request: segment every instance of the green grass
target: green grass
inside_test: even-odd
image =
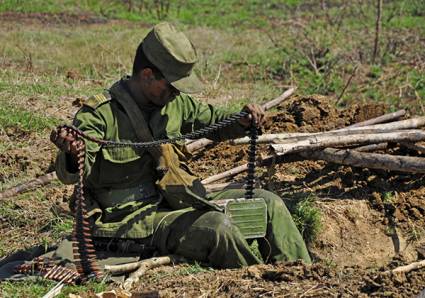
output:
[[[384,192],[382,195],[382,200],[384,204],[389,204],[394,205],[396,203],[397,199],[396,194],[395,196],[394,192]]]
[[[58,120],[50,117],[46,117],[39,115],[20,107],[15,107],[10,105],[2,104],[0,107],[0,126],[6,129],[9,127],[16,127],[23,131],[30,132],[28,131],[38,132],[42,132],[48,128],[52,128],[56,125],[59,124]]]
[[[241,27],[252,26],[263,27],[268,25],[267,17],[278,17],[282,15],[288,15],[292,9],[302,2],[298,0],[291,0],[269,1],[265,2],[253,0],[249,0],[244,3],[236,0],[216,0],[212,1],[202,0],[174,1],[167,0],[159,1],[152,0],[142,1],[133,1],[134,4],[132,9],[122,1],[93,0],[87,1],[77,1],[63,0],[55,1],[51,0],[47,1],[41,0],[30,1],[12,0],[3,0],[0,6],[0,11],[13,11],[29,13],[38,13],[42,12],[55,13],[67,12],[68,13],[76,13],[87,12],[104,17],[124,19],[134,21],[143,21],[149,23],[153,23],[163,20],[170,20],[195,25],[205,25],[223,28],[231,26],[236,26]],[[161,3],[166,4],[161,6]]]
[[[321,10],[318,3],[302,1],[249,1],[243,4],[239,1],[231,0],[170,2],[168,13],[164,18],[177,23],[179,27],[188,32],[197,48],[200,57],[196,70],[207,83],[206,97],[220,98],[230,94],[232,100],[260,102],[278,95],[283,90],[282,86],[297,85],[299,95],[316,93],[334,96],[340,95],[355,65],[359,65],[358,74],[344,92],[341,102],[346,105],[356,101],[385,101],[393,110],[408,102],[414,113],[423,113],[424,93],[422,70],[406,66],[406,62],[415,58],[424,47],[419,43],[407,44],[398,29],[410,30],[411,37],[425,34],[423,27],[411,25],[425,23],[420,12],[423,5],[421,1],[391,3],[384,7],[383,27],[385,31],[381,39],[381,56],[377,64],[369,65],[373,46],[374,6],[352,4],[343,6],[341,1],[333,1],[328,10]],[[0,78],[0,94],[7,98],[19,95],[39,97],[53,102],[64,96],[88,96],[99,91],[130,70],[134,50],[148,29],[139,26],[114,25],[83,27],[58,25],[49,29],[45,28],[10,30],[0,33],[3,45],[0,49],[0,56],[7,65],[13,65],[13,74],[6,68]],[[7,0],[2,2],[0,11],[77,12],[84,11],[113,18],[118,17],[152,24],[158,21],[154,1],[144,1],[142,12],[138,10],[139,1],[133,1],[135,5],[132,11],[121,1],[17,1]],[[19,79],[15,78],[30,69],[38,78],[32,81],[24,75]],[[394,78],[375,84],[384,74],[399,72]],[[69,71],[78,74],[76,80],[66,78]],[[367,78],[360,75],[370,68]],[[297,18],[293,24],[291,17]]]
[[[5,298],[24,297],[28,298],[33,297],[41,297],[44,295],[52,288],[56,285],[56,282],[43,279],[39,278],[34,281],[34,280],[18,282],[2,282],[0,285],[0,296]],[[82,286],[65,286],[62,290],[60,294],[55,297],[64,298],[69,297],[69,294],[80,295],[86,295],[89,293],[99,293],[106,290],[107,286],[103,283],[94,282],[90,282]]]
[[[208,272],[213,271],[213,269],[209,267],[203,266],[197,262],[194,262],[194,263],[187,266],[185,266],[174,272],[173,271],[173,275],[180,276],[191,275],[200,273],[204,272]]]
[[[311,243],[315,240],[322,228],[321,221],[321,213],[319,209],[314,205],[314,199],[311,197],[307,197],[296,204],[291,213],[292,213],[294,220],[306,243]]]
[[[50,220],[47,224],[40,228],[40,231],[48,231],[51,236],[56,239],[60,239],[66,236],[67,235],[69,235],[72,230],[74,221],[73,218],[56,215],[56,216],[51,219]]]

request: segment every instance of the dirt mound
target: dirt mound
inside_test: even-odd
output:
[[[334,100],[328,97],[317,95],[304,97],[294,97],[277,107],[278,112],[272,113],[269,118],[265,126],[265,131],[270,133],[283,132],[312,132],[328,130],[339,128],[361,121],[383,115],[386,109],[385,105],[381,104],[354,105],[347,109],[337,109]]]
[[[318,205],[322,211],[322,231],[318,239],[310,249],[315,259],[319,261],[340,266],[356,266],[364,268],[372,266],[381,266],[387,264],[397,253],[391,237],[387,233],[386,228],[382,223],[382,214],[376,211],[371,209],[366,201],[339,200],[324,203],[319,201]]]

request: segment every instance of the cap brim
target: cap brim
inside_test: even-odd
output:
[[[168,78],[164,73],[164,75],[171,85],[181,92],[190,94],[193,93],[197,93],[201,92],[204,88],[204,84],[200,81],[196,74],[192,71],[190,75],[186,77],[178,79],[179,80],[173,80],[172,78]]]

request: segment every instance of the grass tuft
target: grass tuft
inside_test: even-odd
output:
[[[314,199],[311,197],[307,197],[297,203],[292,211],[293,218],[298,228],[307,244],[312,243],[316,238],[320,231],[322,227],[321,220],[321,213],[319,209],[314,205]]]

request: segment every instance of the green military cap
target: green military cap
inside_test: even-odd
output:
[[[183,32],[179,31],[173,26],[165,21],[154,26],[144,39],[142,43],[143,51],[152,64],[158,68],[170,84],[180,91],[186,93],[193,93],[200,92],[203,87],[202,83],[193,71],[193,67],[197,60],[197,56],[196,51],[193,45]]]

